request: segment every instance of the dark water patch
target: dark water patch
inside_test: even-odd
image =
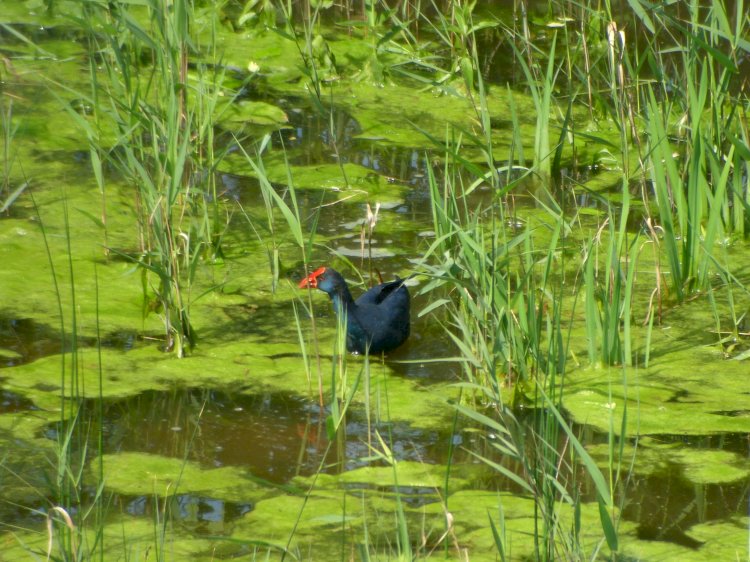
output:
[[[119,494],[111,494],[107,496],[106,502],[110,509],[136,517],[146,517],[153,519],[164,516],[164,510],[167,509],[172,520],[191,532],[200,535],[229,535],[232,530],[232,524],[254,508],[253,503],[232,502],[194,494],[176,494],[165,500],[152,495],[130,496]],[[3,521],[13,521],[15,525],[42,525],[46,520],[49,506],[58,503],[54,496],[45,497],[46,490],[38,489],[33,502],[25,506],[2,502],[0,513]],[[69,506],[67,511],[74,518],[79,511],[87,511],[97,501],[101,501],[94,486],[85,486],[80,490],[79,503],[75,506]]]
[[[5,389],[0,389],[0,414],[9,414],[30,411],[37,409],[34,405],[32,401],[25,397]]]
[[[669,403],[700,403],[700,400],[689,400],[690,392],[684,389],[679,389],[666,401]]]
[[[73,351],[74,340],[70,334],[63,335],[56,329],[49,325],[30,318],[15,318],[0,314],[0,368],[7,368],[29,363],[41,358]],[[126,351],[133,349],[145,337],[135,331],[124,330],[105,335],[98,342],[103,347]],[[75,339],[75,345],[79,348],[97,346],[97,338],[78,335]]]
[[[209,497],[190,494],[178,494],[168,499],[168,507],[174,520],[187,527],[193,532],[200,534],[224,534],[230,532],[223,526],[238,519],[253,509],[254,505],[250,503],[240,503],[230,502]],[[130,515],[138,517],[146,516],[150,518],[160,515],[156,510],[163,510],[163,500],[159,500],[156,504],[154,496],[141,496],[133,497],[118,495],[113,498],[113,503],[119,505],[122,511]]]
[[[750,459],[750,434],[742,433],[722,433],[710,435],[683,435],[657,434],[650,437],[652,441],[667,445],[677,445],[696,449],[730,451],[737,454],[742,457]],[[718,415],[748,415],[748,412],[743,412],[738,414],[733,412],[712,412]]]
[[[290,164],[303,165],[335,160],[343,154],[348,154],[355,142],[356,136],[362,132],[361,126],[349,113],[339,108],[331,107],[328,114],[322,115],[300,100],[294,99],[281,99],[277,103],[286,112],[289,126],[279,130],[274,134],[276,143],[283,145],[291,155]]]
[[[425,155],[425,147],[411,147],[393,146],[384,139],[363,137],[361,124],[349,112],[337,107],[331,107],[328,114],[322,115],[305,100],[295,99],[283,99],[277,102],[287,113],[289,126],[278,129],[273,135],[272,144],[285,149],[290,164],[301,166],[327,163],[344,164],[356,164],[386,178],[388,182],[412,187],[425,198],[429,197],[427,178],[427,164],[432,159]],[[436,171],[440,173],[440,167],[436,165]],[[269,98],[270,103],[276,101]]]
[[[5,351],[0,356],[0,367],[11,367],[27,363],[40,358],[61,353],[64,348],[59,331],[46,324],[40,323],[30,318],[14,318],[4,315],[0,315],[0,350]]]
[[[253,186],[259,191],[258,181],[253,178],[249,178],[229,173],[220,173],[218,177],[217,185],[221,186],[221,190],[218,192],[220,197],[234,201],[239,201],[243,188],[243,182],[252,182]],[[211,200],[210,195],[207,199]]]
[[[343,483],[342,488],[346,490],[348,494],[360,498],[367,498],[370,491],[379,490],[395,495],[397,494],[402,502],[412,508],[418,508],[429,504],[441,502],[441,498],[435,494],[435,489],[430,486],[401,486],[395,487],[391,484],[387,484],[384,488],[376,483],[372,483],[352,482],[353,483]]]
[[[686,535],[692,526],[712,521],[723,521],[735,514],[741,514],[746,512],[750,484],[746,483],[726,485],[697,485],[687,482],[674,471],[672,474],[635,478],[625,494],[626,501],[621,514],[626,520],[638,522],[638,538],[674,542],[690,548],[699,548],[701,543]]]
[[[42,383],[38,383],[33,386],[34,390],[38,390],[44,392],[51,392],[59,390],[60,387],[58,385]]]
[[[447,382],[458,382],[462,380],[462,367],[460,363],[449,358],[435,362],[433,359],[446,354],[446,348],[450,347],[449,343],[436,341],[424,343],[408,342],[404,349],[400,348],[388,356],[388,365],[393,371],[404,377],[418,380],[425,385]],[[415,355],[423,356],[426,361],[420,361]],[[437,353],[430,355],[431,350]]]
[[[43,167],[46,164],[66,165],[71,166],[65,169],[66,175],[71,174],[74,176],[69,178],[72,184],[83,185],[87,185],[90,180],[90,152],[83,150],[41,150],[35,149],[30,152],[34,159],[35,163]]]
[[[694,539],[688,535],[679,527],[670,525],[664,526],[648,526],[640,525],[637,529],[636,535],[640,540],[661,541],[677,544],[692,549],[696,550],[704,545],[704,542]]]
[[[82,410],[95,431],[101,426],[105,453],[126,452],[139,452],[192,460],[207,468],[235,466],[249,470],[254,477],[272,484],[286,484],[293,476],[314,474],[323,465],[323,472],[336,473],[369,464],[370,445],[377,442],[376,430],[392,439],[389,445],[398,460],[416,460],[432,463],[445,462],[447,439],[436,432],[414,428],[406,423],[367,422],[363,414],[350,412],[340,434],[346,437],[341,443],[330,446],[326,431],[326,419],[330,412],[311,401],[293,395],[277,394],[247,395],[220,390],[190,389],[175,389],[167,392],[150,391],[134,397],[103,403],[103,423],[98,422],[98,406],[95,400],[86,401]],[[43,434],[48,438],[56,439],[61,429],[60,423],[49,425]]]
[[[635,452],[633,470],[622,481],[619,493],[624,502],[621,516],[638,524],[638,538],[670,542],[690,548],[698,548],[703,544],[687,535],[693,526],[709,522],[720,522],[745,513],[750,499],[750,481],[746,476],[750,454],[750,436],[743,433],[726,433],[713,435],[656,435],[642,441]],[[595,437],[602,444],[607,443],[607,435],[596,432]]]
[[[746,513],[750,497],[750,479],[745,475],[750,467],[750,435],[743,433],[689,436],[681,435],[659,435],[641,439],[635,451],[636,439],[628,439],[621,462],[614,461],[613,466],[621,468],[614,500],[616,505],[621,505],[624,520],[636,523],[639,539],[670,542],[690,548],[699,548],[702,543],[689,536],[692,527],[709,522],[724,522]],[[524,475],[524,468],[492,447],[493,435],[485,431],[463,432],[462,447],[486,458],[519,475]],[[602,472],[607,475],[610,435],[579,424],[571,423],[572,432],[585,444]],[[524,440],[522,446],[528,461],[535,456],[538,437],[533,431],[541,411],[528,410],[516,413]],[[579,495],[584,502],[597,503],[597,492],[593,486],[579,484],[588,480],[586,468],[580,462],[576,468],[577,476],[572,478],[561,475],[560,481],[572,496]],[[497,473],[484,488],[501,490],[523,495],[528,493]],[[570,444],[565,434],[560,432],[555,448],[561,454]]]

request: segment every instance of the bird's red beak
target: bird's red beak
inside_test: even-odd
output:
[[[317,288],[317,277],[324,273],[327,267],[321,267],[301,280],[299,284],[299,288],[303,288],[308,287]]]

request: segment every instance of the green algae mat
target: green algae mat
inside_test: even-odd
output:
[[[287,31],[235,26],[208,7],[195,7],[193,57],[180,87],[198,91],[203,68],[220,69],[215,104],[201,109],[215,136],[205,144],[223,155],[213,165],[190,173],[214,178],[216,189],[191,201],[221,227],[206,236],[220,251],[188,254],[208,219],[192,209],[181,226],[179,255],[199,256],[178,262],[191,276],[185,295],[197,344],[184,359],[164,350],[164,315],[158,304],[159,275],[146,267],[149,217],[133,181],[115,163],[123,160],[121,132],[92,107],[91,72],[109,88],[89,35],[114,31],[101,21],[87,30],[79,2],[16,1],[0,17],[4,165],[0,223],[0,560],[85,559],[119,560],[396,559],[525,560],[539,558],[538,536],[566,529],[564,552],[588,559],[647,560],[732,560],[748,558],[748,500],[750,412],[746,334],[729,345],[721,326],[746,326],[750,253],[742,240],[725,249],[738,288],[716,297],[706,291],[666,309],[657,324],[634,320],[633,365],[588,365],[585,323],[572,295],[563,298],[571,323],[560,406],[591,457],[612,484],[618,548],[606,541],[597,493],[587,478],[558,484],[560,497],[577,497],[546,504],[506,475],[523,469],[502,456],[489,427],[457,416],[456,404],[471,404],[485,412],[497,405],[462,377],[469,360],[447,332],[456,327],[438,313],[439,300],[457,297],[423,290],[430,280],[418,275],[412,283],[412,333],[408,343],[386,359],[341,355],[337,346],[336,319],[326,296],[297,289],[307,263],[328,263],[345,272],[356,295],[377,275],[405,277],[420,267],[436,236],[427,177],[446,166],[435,147],[449,137],[471,171],[484,161],[475,102],[459,81],[442,88],[413,80],[376,80],[373,36],[331,25],[312,39],[324,94],[316,99],[300,45]],[[536,119],[532,95],[503,86],[491,87],[486,110],[499,121],[486,141],[500,154],[534,145]],[[597,126],[580,107],[567,115],[591,133],[575,154],[588,163],[621,141],[611,122]],[[543,195],[518,193],[518,218],[543,246],[549,235]],[[569,239],[581,243],[599,235],[600,211],[594,204],[572,217]],[[581,182],[601,199],[619,182],[620,168],[603,166]],[[466,208],[494,204],[492,190],[472,176]],[[144,13],[135,1],[127,28],[135,34]],[[305,237],[301,245],[288,219],[298,209]],[[167,148],[154,141],[156,152],[143,157],[145,170]],[[504,402],[514,402],[516,389],[508,382],[499,391]],[[149,67],[153,53],[144,49],[132,63]],[[368,233],[368,207],[378,210],[377,225]],[[644,304],[652,297],[650,285],[633,299]],[[265,183],[287,206],[274,208]],[[573,278],[583,257],[572,251]],[[61,506],[75,506],[68,525]],[[541,511],[555,530],[540,528]],[[520,391],[531,401],[533,384]],[[571,159],[567,145],[558,158]]]

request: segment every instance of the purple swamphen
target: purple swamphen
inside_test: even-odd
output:
[[[308,287],[317,288],[327,293],[331,297],[336,315],[346,315],[347,335],[347,349],[351,352],[364,353],[369,349],[370,354],[391,351],[403,344],[410,334],[410,296],[404,281],[398,278],[393,281],[380,284],[368,290],[355,301],[352,297],[346,282],[340,273],[329,267],[321,267],[303,279],[299,284],[300,288]]]

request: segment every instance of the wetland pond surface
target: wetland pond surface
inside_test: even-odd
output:
[[[278,210],[269,212],[257,170],[248,164],[265,134],[264,172],[276,191],[286,197],[289,177],[296,183],[295,196],[305,233],[315,231],[311,265],[330,264],[345,273],[356,295],[381,272],[384,280],[418,271],[436,235],[429,177],[447,174],[431,137],[472,109],[465,101],[413,85],[326,84],[328,112],[322,115],[310,101],[297,50],[282,34],[220,30],[223,65],[241,78],[227,78],[230,107],[213,126],[216,150],[228,149],[217,168],[209,170],[217,188],[206,196],[221,212],[221,252],[197,265],[189,295],[197,345],[183,360],[165,351],[161,318],[143,291],[145,273],[131,260],[143,243],[137,192],[111,160],[102,165],[104,196],[93,175],[89,140],[73,115],[90,117],[86,101],[91,59],[84,32],[63,16],[38,16],[21,1],[0,33],[6,70],[2,92],[12,136],[5,136],[8,182],[29,185],[0,217],[0,518],[5,560],[23,560],[46,553],[45,517],[64,498],[77,500],[76,517],[95,504],[99,531],[82,532],[81,547],[103,541],[107,559],[150,559],[147,546],[167,519],[166,560],[244,559],[287,551],[302,559],[353,559],[368,548],[382,559],[396,552],[402,524],[420,553],[497,560],[496,542],[489,519],[501,527],[510,560],[534,557],[535,499],[507,473],[523,474],[523,466],[506,458],[495,444],[499,436],[478,420],[457,414],[457,405],[468,401],[490,416],[496,403],[464,386],[465,361],[448,331],[456,328],[431,305],[445,294],[424,290],[430,279],[419,275],[411,281],[413,331],[407,343],[385,359],[335,356],[336,319],[326,294],[301,295],[295,284],[306,273],[302,255]],[[732,559],[747,556],[750,473],[750,390],[746,361],[727,361],[712,329],[717,325],[704,294],[666,311],[652,333],[649,365],[598,367],[577,362],[586,355],[586,335],[579,317],[573,325],[562,409],[575,434],[608,477],[613,442],[620,474],[615,484],[621,559],[666,560]],[[578,212],[573,241],[596,237],[610,190],[618,192],[620,171],[570,162],[552,192],[558,206]],[[513,206],[511,232],[543,221],[545,202],[535,183],[522,180],[502,203],[491,186],[479,182],[462,203],[479,214],[499,204]],[[562,485],[580,500],[579,539],[589,554],[603,545],[596,489],[581,467]],[[531,451],[540,413],[526,403],[515,416]],[[739,243],[731,251],[737,277],[749,282],[748,247]],[[257,82],[244,80],[247,48],[262,67]],[[534,121],[528,96],[517,93],[523,129]],[[331,31],[329,45],[343,62],[349,40]],[[367,232],[367,207],[380,210],[373,231]],[[470,185],[478,179],[469,165],[457,181]],[[562,433],[550,447],[561,452],[572,446]],[[502,130],[492,141],[506,148],[512,132]],[[502,128],[507,101],[497,101],[498,127]],[[560,506],[560,518],[572,529],[575,516]],[[509,376],[501,393],[510,402],[513,382]],[[103,135],[101,142],[114,151],[115,138]]]

